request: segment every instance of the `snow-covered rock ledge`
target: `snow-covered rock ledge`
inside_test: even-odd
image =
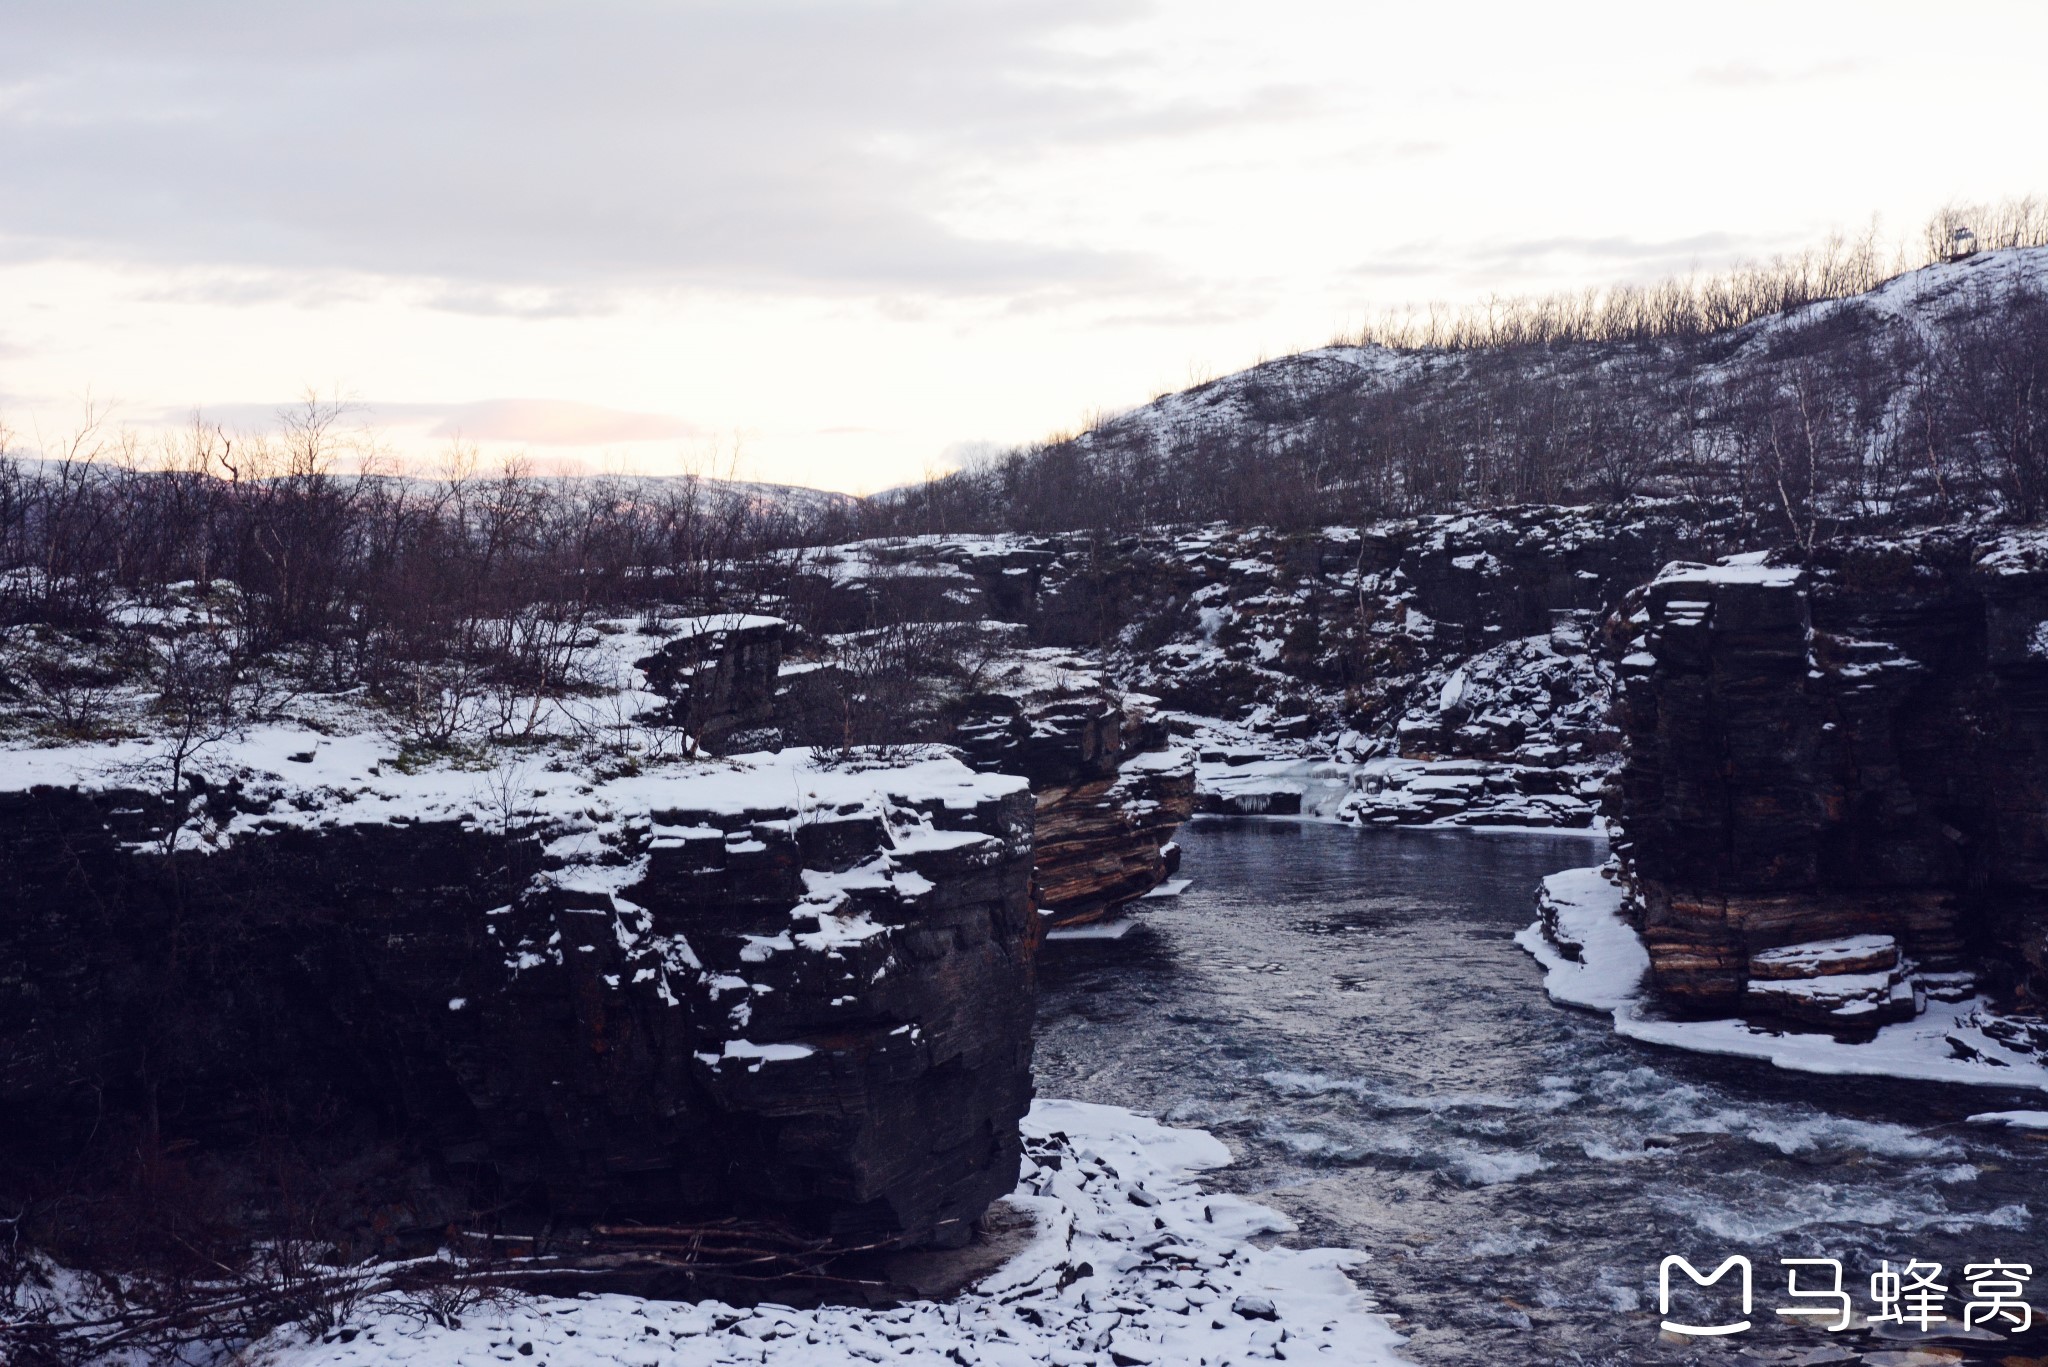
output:
[[[1846,1043],[1828,1034],[1790,1032],[1735,1019],[1680,1021],[1665,1017],[1650,999],[1644,981],[1651,961],[1639,935],[1623,916],[1624,891],[1601,867],[1569,870],[1546,878],[1538,895],[1543,917],[1517,934],[1515,942],[1544,965],[1546,993],[1557,1003],[1610,1014],[1620,1036],[1697,1052],[1758,1059],[1787,1070],[1820,1074],[1884,1077],[2048,1092],[2048,1068],[2034,1057],[2010,1049],[1982,1029],[1990,1006],[1980,995],[1953,1003],[1930,999],[1916,1018],[1882,1026],[1868,1042]]]
[[[1553,771],[1467,760],[1423,761],[1384,756],[1361,761],[1258,756],[1250,750],[1203,760],[1196,768],[1196,792],[1202,815],[1270,817],[1348,825],[1363,829],[1402,828],[1490,830],[1500,832],[1538,831],[1604,837],[1607,831],[1594,802],[1601,775],[1588,767]],[[1555,791],[1531,792],[1532,783]]]
[[[1027,1152],[1014,1203],[1036,1218],[1037,1237],[1011,1261],[953,1302],[914,1302],[883,1311],[828,1306],[816,1309],[652,1301],[618,1295],[533,1299],[469,1312],[457,1329],[424,1324],[392,1301],[372,1301],[341,1334],[308,1344],[297,1330],[283,1331],[251,1356],[269,1367],[315,1367],[399,1363],[430,1367],[496,1360],[576,1367],[657,1362],[685,1367],[748,1363],[833,1367],[876,1362],[955,1367],[1022,1367],[1026,1364],[1197,1364],[1285,1358],[1369,1367],[1402,1361],[1393,1353],[1401,1339],[1344,1274],[1366,1258],[1351,1250],[1263,1247],[1254,1237],[1292,1228],[1286,1217],[1240,1198],[1204,1192],[1194,1174],[1230,1163],[1225,1146],[1203,1132],[1168,1128],[1120,1108],[1039,1100],[1024,1122]]]
[[[1023,778],[975,772],[948,751],[757,753],[599,774],[539,754],[489,770],[395,755],[381,739],[263,726],[204,756],[207,781],[172,801],[134,785],[125,744],[0,751],[0,1116],[41,1145],[0,1174],[23,1185],[71,1180],[67,1165],[102,1125],[155,1123],[222,1188],[208,1203],[262,1221],[264,1176],[239,1117],[275,1115],[273,1140],[314,1168],[363,1161],[362,1196],[334,1218],[357,1256],[410,1254],[463,1210],[506,1208],[506,1233],[718,1217],[786,1221],[837,1244],[963,1244],[988,1203],[1012,1189],[1031,1084],[1032,798]],[[389,1233],[370,1214],[390,1203],[421,1214]],[[94,1079],[94,1107],[75,1104],[79,1077]],[[98,1160],[116,1173],[127,1160],[116,1144]]]

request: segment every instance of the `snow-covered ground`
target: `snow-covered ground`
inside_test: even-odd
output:
[[[1821,1074],[1885,1077],[2048,1092],[2048,1070],[2038,1059],[2009,1050],[1978,1027],[1988,1004],[1981,996],[1954,1003],[1931,1000],[1916,1019],[1883,1026],[1868,1043],[1844,1043],[1830,1035],[1776,1030],[1738,1019],[1678,1021],[1665,1018],[1653,1007],[1643,980],[1651,962],[1638,934],[1622,916],[1624,890],[1596,867],[1556,873],[1543,882],[1560,939],[1574,948],[1576,960],[1536,922],[1516,935],[1516,942],[1546,968],[1545,989],[1553,1001],[1611,1014],[1617,1032],[1627,1038],[1700,1052],[1758,1059],[1787,1070]]]
[[[1195,1175],[1231,1162],[1227,1148],[1202,1131],[1169,1128],[1121,1108],[1041,1099],[1024,1123],[1028,1151],[1019,1188],[1009,1200],[1035,1217],[1037,1236],[1015,1258],[957,1299],[878,1310],[662,1302],[617,1295],[525,1299],[469,1312],[455,1328],[423,1323],[392,1300],[372,1301],[342,1335],[310,1342],[297,1330],[282,1331],[250,1356],[267,1367],[313,1367],[397,1363],[428,1367],[527,1362],[565,1367],[748,1364],[836,1367],[876,1362],[994,1367],[1156,1364],[1160,1367],[1302,1359],[1358,1367],[1398,1362],[1399,1336],[1345,1274],[1366,1256],[1351,1250],[1281,1248],[1265,1237],[1294,1228],[1286,1216],[1238,1197],[1204,1192]]]
[[[882,758],[836,757],[804,748],[655,764],[602,779],[562,761],[554,750],[507,751],[490,764],[462,753],[423,761],[407,757],[390,737],[373,731],[331,735],[299,723],[256,724],[210,748],[186,766],[217,784],[239,784],[237,801],[214,814],[205,798],[182,798],[185,817],[175,847],[206,852],[275,829],[452,820],[544,828],[560,840],[575,836],[591,846],[655,809],[734,813],[787,810],[800,816],[883,802],[906,812],[920,804],[966,807],[1024,787],[1023,778],[975,773],[943,747],[914,747]],[[151,738],[50,746],[0,742],[0,791],[18,791],[44,785],[94,791],[153,788],[162,781],[161,745]],[[549,852],[568,859],[582,851],[567,843]]]

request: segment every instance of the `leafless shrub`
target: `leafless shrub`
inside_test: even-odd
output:
[[[575,604],[539,602],[522,605],[508,615],[478,624],[476,649],[490,664],[484,690],[487,701],[485,727],[493,740],[525,741],[540,734],[555,702],[574,683],[589,643],[585,612]]]
[[[858,752],[886,755],[906,746],[930,741],[945,730],[940,711],[948,700],[979,690],[1005,649],[1005,636],[978,623],[938,622],[910,619],[830,639],[820,677],[825,715],[814,738],[845,760]]]
[[[1405,351],[1463,351],[1585,343],[1690,340],[1729,330],[1812,303],[1866,292],[1906,268],[1903,256],[1886,253],[1874,231],[1859,238],[1832,237],[1815,250],[1738,266],[1720,273],[1546,295],[1494,297],[1476,306],[1410,309],[1369,320],[1348,342]]]
[[[587,751],[609,766],[631,769],[646,761],[688,757],[696,753],[695,737],[685,722],[672,716],[650,715],[631,688],[627,671],[617,660],[605,655],[598,664],[585,670],[582,689],[560,709],[567,726]]]
[[[410,748],[437,751],[452,749],[459,743],[481,737],[484,731],[486,684],[485,671],[476,661],[457,657],[408,660],[392,665],[384,690],[401,743]]]
[[[365,1318],[371,1298],[396,1294],[453,1318],[463,1307],[510,1294],[474,1284],[500,1281],[505,1266],[485,1249],[480,1257],[442,1253],[402,1261],[366,1260],[345,1252],[364,1204],[365,1190],[280,1132],[254,1135],[264,1176],[255,1189],[236,1188],[265,1213],[261,1237],[252,1238],[217,1172],[188,1162],[189,1146],[162,1143],[151,1125],[90,1144],[68,1171],[49,1174],[42,1191],[0,1223],[0,1362],[76,1367],[105,1363],[216,1363],[288,1325],[315,1337],[343,1331]]]
[[[1902,247],[1887,250],[1874,228],[1855,238],[1833,235],[1814,250],[1742,264],[1717,273],[1543,295],[1494,297],[1477,306],[1413,308],[1368,321],[1349,342],[1406,351],[1462,351],[1584,343],[1692,340],[1728,331],[1814,303],[1865,293],[1908,269],[1949,259],[1958,230],[1969,230],[1976,250],[1995,250],[2048,245],[2048,201],[2029,196],[1993,204],[1949,205],[1933,216],[1923,230],[1916,260]]]
[[[487,1307],[497,1308],[513,1304],[518,1298],[516,1292],[483,1276],[441,1276],[415,1282],[394,1294],[392,1303],[399,1312],[421,1323],[450,1329],[461,1328],[465,1316]]]
[[[474,737],[529,740],[545,728],[553,702],[570,686],[591,619],[661,604],[699,611],[734,608],[775,587],[763,551],[816,539],[839,513],[781,501],[739,483],[692,476],[651,480],[539,478],[516,463],[486,474],[472,451],[457,449],[433,479],[386,474],[373,442],[348,428],[345,406],[310,399],[268,433],[235,436],[201,421],[152,445],[89,414],[74,435],[43,444],[35,457],[0,449],[0,627],[30,626],[80,642],[116,628],[116,605],[163,602],[177,590],[205,597],[224,583],[235,592],[238,656],[293,672],[296,686],[316,690],[366,688],[393,710],[398,729],[417,745],[448,748]],[[46,694],[37,701],[68,734],[91,730],[101,709],[102,680],[90,669],[58,670],[56,658],[0,661],[13,688]]]
[[[299,1240],[258,1246],[237,1264],[220,1263],[209,1275],[185,1277],[153,1271],[124,1275],[68,1273],[66,1295],[33,1283],[39,1269],[32,1269],[0,1308],[0,1360],[23,1367],[92,1367],[95,1363],[212,1363],[287,1326],[318,1339],[340,1332],[363,1320],[375,1298],[424,1323],[459,1329],[463,1316],[481,1307],[514,1304],[521,1293],[499,1281],[503,1269],[442,1257],[394,1265],[337,1266],[322,1261],[319,1247]]]
[[[75,634],[39,626],[13,628],[0,639],[0,682],[29,716],[56,736],[67,739],[93,739],[108,733],[124,694],[139,685],[148,666],[146,648],[135,634],[114,626]]]
[[[1993,204],[1950,204],[1929,219],[1920,245],[1924,262],[1946,260],[1954,254],[1959,233],[1966,233],[1973,250],[1997,250],[2048,245],[2048,201],[2030,195]]]
[[[182,792],[188,766],[202,752],[232,736],[262,712],[275,693],[275,680],[241,649],[237,631],[210,616],[202,625],[177,627],[157,647],[149,707],[165,744],[166,794],[175,801]]]

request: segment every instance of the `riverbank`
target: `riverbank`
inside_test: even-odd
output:
[[[1865,1280],[1882,1260],[1939,1260],[1952,1269],[1993,1256],[2026,1260],[2046,1236],[2036,1137],[1966,1122],[1996,1105],[1988,1091],[1782,1072],[1745,1060],[1654,1047],[1616,1034],[1608,1018],[1560,1008],[1543,993],[1543,971],[1513,940],[1529,919],[1529,891],[1548,875],[1599,860],[1601,848],[1582,834],[1352,829],[1309,821],[1199,819],[1181,834],[1194,884],[1178,897],[1140,904],[1145,929],[1114,945],[1066,947],[1042,962],[1036,1075],[1040,1091],[1128,1106],[1213,1133],[1239,1160],[1208,1181],[1292,1217],[1302,1242],[1369,1251],[1358,1277],[1409,1337],[1403,1356],[1449,1367],[1558,1362],[1644,1367],[1695,1362],[1702,1348],[1660,1341],[1656,1268],[1674,1253],[1704,1266],[1741,1252],[1757,1265],[1761,1298],[1778,1257],[1832,1255]],[[1764,1322],[1730,1348],[1785,1357],[1831,1349],[1857,1355],[1898,1349],[1878,1339]],[[2040,1349],[2015,1340],[2001,1354],[2037,1355]]]
[[[2015,1051],[1984,1027],[1994,1021],[1989,1001],[1975,993],[1957,1001],[1928,1000],[1914,1019],[1881,1026],[1869,1040],[1850,1043],[1826,1033],[1794,1031],[1741,1019],[1679,1020],[1668,1017],[1649,999],[1643,981],[1651,963],[1640,937],[1622,916],[1623,890],[1594,867],[1559,872],[1543,880],[1543,895],[1560,931],[1554,939],[1541,920],[1518,933],[1515,941],[1545,968],[1544,990],[1554,1002],[1609,1014],[1619,1035],[1642,1042],[1697,1052],[1758,1060],[1791,1072],[1953,1084],[2048,1094],[2048,1069],[2032,1054]]]
[[[1272,1246],[1270,1236],[1295,1228],[1284,1214],[1207,1188],[1198,1175],[1229,1165],[1230,1151],[1208,1134],[1167,1127],[1118,1107],[1040,1099],[1023,1124],[1027,1153],[1021,1185],[1006,1205],[1035,1222],[1035,1238],[1000,1269],[958,1298],[881,1310],[653,1301],[624,1296],[542,1297],[478,1306],[450,1326],[424,1321],[416,1306],[392,1297],[365,1307],[346,1329],[315,1343],[275,1342],[259,1353],[267,1367],[335,1367],[395,1363],[439,1367],[489,1359],[594,1367],[653,1361],[698,1367],[737,1363],[838,1367],[886,1361],[912,1367],[1021,1367],[1025,1364],[1186,1364],[1300,1356],[1367,1367],[1397,1363],[1398,1335],[1346,1275],[1368,1259],[1356,1250]]]

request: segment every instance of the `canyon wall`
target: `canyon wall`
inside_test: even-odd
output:
[[[804,752],[682,766],[599,782],[542,772],[517,808],[491,810],[464,776],[351,764],[308,737],[309,775],[284,777],[252,754],[239,779],[207,790],[175,833],[159,798],[86,776],[71,785],[23,782],[0,796],[0,1194],[47,1196],[95,1157],[172,1156],[191,1182],[209,1183],[220,1217],[260,1230],[279,1222],[267,1154],[296,1153],[310,1170],[358,1182],[347,1236],[391,1249],[487,1208],[531,1228],[728,1215],[783,1221],[837,1243],[960,1244],[988,1203],[1014,1186],[1031,1079],[1033,805],[1022,779],[976,773],[952,758],[823,765]],[[54,762],[39,752],[14,757],[25,779]]]
[[[1314,758],[1375,763],[1337,815],[1372,826],[1441,823],[1590,826],[1616,741],[1607,719],[1613,670],[1590,640],[1600,619],[1670,559],[1721,554],[1755,545],[1756,531],[1729,506],[1693,500],[1643,501],[1610,506],[1521,507],[1292,532],[1217,524],[1154,529],[1129,535],[923,537],[853,544],[814,553],[798,578],[818,620],[843,627],[909,613],[915,620],[1010,621],[1028,646],[1091,651],[1103,681],[1148,697],[1168,732],[1197,752],[1196,801],[1203,811],[1279,814],[1302,810],[1302,779],[1265,772],[1271,763]],[[1041,811],[1041,843],[1058,836]]]
[[[1997,998],[2022,1011],[2048,1004],[2048,537],[1945,530],[1902,539],[1823,542],[1804,561],[1756,556],[1718,565],[1674,564],[1649,583],[1611,623],[1621,678],[1617,718],[1624,737],[1616,847],[1631,883],[1658,993],[1674,1009],[1711,1015],[1774,1007],[1794,977],[1869,979],[1860,1009],[1869,1021],[1912,1014],[1912,991],[1964,991],[1974,970]],[[1824,952],[1770,953],[1833,942]],[[1840,1018],[1839,1001],[1816,1014]]]
[[[958,750],[983,772],[1022,775],[1030,781],[1036,810],[1032,899],[1056,926],[1097,919],[1155,888],[1177,865],[1173,835],[1194,809],[1193,757],[1175,748],[1149,703],[1103,688],[1091,666],[1052,667],[1035,651],[1014,649],[982,670],[989,676],[976,691],[905,699],[906,709],[927,711],[923,733]],[[781,677],[787,625],[779,619],[730,615],[669,622],[670,640],[635,665],[663,703],[652,715],[659,722],[682,727],[705,748],[721,753],[794,738],[834,748],[844,693],[873,685],[843,676],[833,660],[797,662],[788,678]],[[1016,606],[1049,553],[1016,549],[974,563],[995,602]],[[891,599],[888,611],[911,612],[919,605]]]
[[[992,694],[970,699],[954,739],[977,769],[1025,775],[1031,785],[1035,810],[1034,900],[1053,927],[1096,921],[1155,888],[1179,867],[1173,835],[1192,814],[1195,798],[1193,754],[1170,746],[1165,731],[1145,704],[1126,704],[1107,693],[1094,689],[1036,701]]]

